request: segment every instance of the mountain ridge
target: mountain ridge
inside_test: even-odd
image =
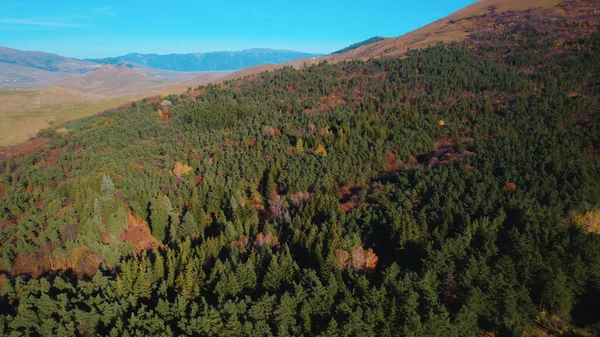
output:
[[[99,65],[93,62],[66,57],[56,54],[37,51],[24,51],[2,46],[0,46],[0,63],[15,64],[53,72],[84,73],[99,67]]]
[[[93,59],[83,59],[71,58],[51,53],[32,51],[26,51],[0,46],[0,88],[9,89],[27,89],[41,87],[74,75],[80,75],[88,73],[107,65],[124,65],[137,70],[147,76],[166,81],[186,81],[196,76],[203,76],[199,72],[214,71],[234,71],[258,65],[289,62],[298,58],[312,58],[322,56],[322,54],[314,54],[289,50],[281,50],[266,48],[256,48],[237,51],[222,51],[202,53],[179,54],[175,53],[163,55],[159,54],[130,53],[121,56]]]
[[[300,58],[311,58],[323,56],[323,54],[315,54],[290,50],[282,50],[266,48],[253,48],[236,51],[218,51],[202,53],[188,53],[184,54],[174,53],[166,54],[144,53],[131,53],[120,56],[102,59],[86,59],[89,61],[105,64],[121,64],[137,66],[145,66],[157,69],[175,71],[222,71],[239,70],[253,66],[272,63],[276,64],[288,62]]]

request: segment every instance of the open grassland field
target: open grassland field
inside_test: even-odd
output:
[[[9,146],[21,143],[36,135],[39,131],[52,125],[58,125],[67,121],[91,115],[123,104],[134,98],[130,97],[107,97],[85,93],[63,88],[47,88],[27,91],[0,90],[0,146]]]

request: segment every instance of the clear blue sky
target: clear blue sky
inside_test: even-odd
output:
[[[238,50],[252,48],[288,49],[318,53],[329,53],[356,42],[378,35],[389,37],[400,35],[443,17],[475,1],[473,0],[392,0],[348,1],[306,0],[289,3],[284,0],[274,1],[232,0],[228,1],[178,0],[163,1],[113,0],[100,1],[74,0],[0,0],[0,45],[18,49],[51,52],[70,57],[87,58],[117,56],[132,52],[163,54]]]

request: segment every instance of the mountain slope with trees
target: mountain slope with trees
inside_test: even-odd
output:
[[[514,12],[527,10],[544,11],[551,13],[565,13],[561,6],[575,4],[581,10],[587,7],[593,11],[597,6],[594,1],[580,0],[573,1],[567,0],[479,0],[468,6],[439,20],[403,35],[358,47],[340,54],[333,54],[325,56],[322,60],[338,62],[346,60],[357,59],[367,60],[371,58],[392,57],[402,56],[412,49],[419,49],[434,45],[441,42],[446,43],[468,39],[472,34],[489,28],[496,20],[495,14],[507,13],[511,17]],[[575,11],[567,11],[571,14],[575,14]]]
[[[177,95],[150,98],[45,131],[21,149],[0,151],[0,334],[15,335],[388,336],[520,336],[542,327],[547,333],[589,336],[600,333],[600,207],[600,19],[592,13],[575,15],[583,6],[564,7],[564,13],[536,11],[490,13],[498,23],[461,42],[413,51],[405,58],[324,63],[297,70],[289,67],[215,85],[201,86]]]
[[[337,51],[336,51],[331,54],[341,54],[358,48],[364,46],[384,40],[386,38],[379,36],[375,37],[373,37],[363,41],[356,43],[353,44],[347,47]]]

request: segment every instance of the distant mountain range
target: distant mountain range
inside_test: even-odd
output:
[[[135,66],[144,66],[157,69],[175,71],[213,71],[238,70],[258,65],[267,64],[277,64],[286,62],[301,58],[312,58],[322,56],[322,54],[315,54],[285,50],[261,49],[249,49],[245,50],[232,52],[225,51],[219,52],[180,54],[170,54],[166,55],[134,53],[112,58],[96,59],[91,59],[87,60],[95,63],[104,64]]]
[[[199,75],[198,72],[215,71],[233,71],[264,64],[279,64],[301,58],[311,59],[323,55],[284,50],[262,49],[253,49],[231,52],[219,52],[184,54],[170,54],[166,55],[133,53],[122,56],[99,59],[80,60],[42,52],[22,51],[5,47],[0,47],[0,88],[17,89],[24,89],[44,86],[69,77],[88,73],[107,65],[125,66],[156,80],[176,81],[187,80]]]

